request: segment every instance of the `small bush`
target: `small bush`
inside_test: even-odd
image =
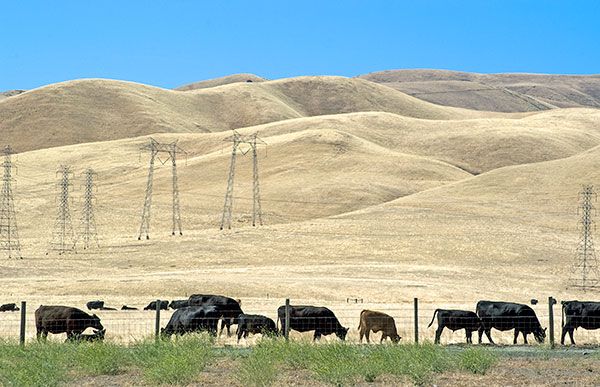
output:
[[[488,350],[480,348],[468,348],[461,352],[459,356],[459,364],[460,368],[466,370],[475,374],[485,374],[490,367],[497,361],[497,357],[493,353]]]

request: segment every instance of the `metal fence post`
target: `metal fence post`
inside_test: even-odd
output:
[[[284,336],[287,342],[288,339],[289,341],[290,318],[290,299],[286,299],[285,304],[285,319]]]
[[[158,342],[160,338],[160,314],[161,304],[161,300],[156,300],[156,306],[155,325],[155,341]]]
[[[417,345],[419,341],[419,333],[418,328],[419,330],[418,317],[418,298],[414,298],[414,340]]]
[[[21,305],[20,326],[20,346],[24,346],[25,342],[26,328],[26,302],[22,300]]]
[[[549,315],[549,336],[550,348],[554,348],[555,346],[554,328],[554,324],[553,305],[557,302],[554,298],[550,296],[548,299]]]

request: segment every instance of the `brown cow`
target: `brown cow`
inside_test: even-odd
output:
[[[394,343],[398,343],[401,338],[397,332],[394,319],[390,316],[381,312],[367,310],[363,310],[360,315],[360,322],[359,327],[360,341],[361,343],[364,335],[368,343],[370,343],[369,335],[372,330],[375,333],[382,331],[382,334],[380,342],[381,344],[388,336]]]

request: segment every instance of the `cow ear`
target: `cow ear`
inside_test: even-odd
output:
[[[544,328],[544,332],[548,331],[547,330],[547,328]]]

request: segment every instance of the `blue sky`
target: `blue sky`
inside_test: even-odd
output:
[[[427,1],[351,1],[228,1],[224,0],[198,1],[173,0],[169,1],[24,1],[0,2],[0,90],[21,88],[28,89],[55,82],[77,78],[98,77],[128,80],[170,88],[193,81],[242,72],[251,72],[271,79],[302,75],[336,75],[351,76],[379,70],[405,68],[431,68],[487,72],[600,73],[600,1],[509,1]]]

